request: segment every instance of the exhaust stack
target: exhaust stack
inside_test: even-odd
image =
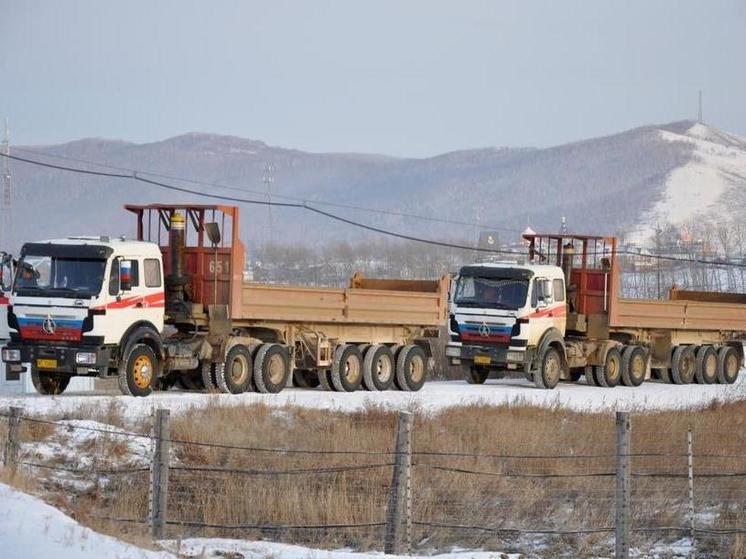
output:
[[[170,224],[169,239],[171,263],[171,272],[166,279],[167,293],[167,304],[169,312],[173,314],[177,314],[182,313],[186,310],[184,305],[185,301],[185,293],[184,288],[188,280],[184,273],[185,221],[185,217],[181,214],[174,212],[170,218]]]

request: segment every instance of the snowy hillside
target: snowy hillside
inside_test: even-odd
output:
[[[693,147],[689,160],[671,171],[666,178],[660,198],[646,214],[638,225],[652,235],[657,223],[681,224],[706,216],[720,221],[735,218],[732,204],[742,196],[739,190],[746,186],[746,138],[726,133],[702,123],[697,123],[682,132],[660,130],[660,137],[667,142],[688,144]]]

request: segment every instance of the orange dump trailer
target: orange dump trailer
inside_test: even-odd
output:
[[[239,237],[239,211],[234,206],[172,205],[126,206],[137,215],[138,239],[157,243],[162,251],[167,286],[175,284],[180,300],[169,306],[170,296],[167,292],[167,322],[184,331],[185,338],[195,328],[205,335],[200,351],[209,361],[195,375],[194,383],[217,389],[216,375],[224,375],[224,363],[234,363],[240,372],[251,366],[255,387],[261,391],[276,391],[292,378],[297,385],[308,387],[318,386],[339,391],[354,391],[361,387],[371,390],[384,390],[395,386],[401,390],[419,390],[425,381],[432,351],[430,341],[436,339],[447,315],[449,277],[431,280],[374,279],[355,274],[346,288],[335,288],[258,283],[244,280],[245,249]],[[184,217],[185,230],[176,247],[168,227],[176,213]],[[235,359],[236,347],[243,348],[244,359]]]

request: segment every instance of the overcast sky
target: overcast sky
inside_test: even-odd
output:
[[[9,117],[13,142],[23,144],[58,143],[91,135],[147,143],[192,130],[231,134],[312,151],[356,151],[421,157],[455,149],[486,146],[544,146],[615,132],[640,125],[696,118],[698,89],[704,89],[704,120],[728,131],[746,135],[746,3],[742,1],[639,1],[635,2],[569,1],[304,1],[64,1],[0,0],[0,115]]]

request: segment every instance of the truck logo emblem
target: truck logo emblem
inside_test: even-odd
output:
[[[43,332],[49,335],[53,335],[56,330],[56,323],[49,314],[44,320],[42,324],[42,328]]]
[[[484,337],[488,337],[490,334],[490,329],[486,322],[484,322],[480,325],[479,330],[479,332],[480,336]]]

